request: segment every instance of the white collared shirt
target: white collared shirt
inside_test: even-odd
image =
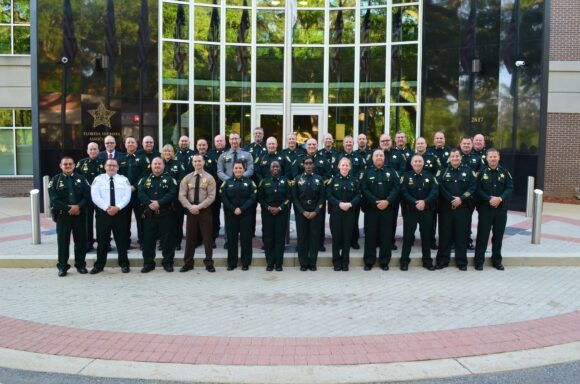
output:
[[[91,186],[91,195],[93,203],[99,208],[105,211],[110,207],[110,176],[105,173],[97,176],[94,180]],[[128,179],[124,175],[115,174],[113,178],[115,189],[115,206],[121,209],[125,208],[129,203],[131,199],[131,186]]]

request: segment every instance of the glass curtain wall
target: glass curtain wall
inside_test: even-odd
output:
[[[291,31],[285,31],[285,21],[290,4],[283,0],[203,0],[187,1],[165,0],[160,3],[161,22],[160,89],[160,137],[164,143],[176,144],[182,134],[193,140],[204,138],[210,142],[217,133],[240,132],[244,145],[251,141],[252,124],[257,107],[283,108],[284,92],[284,56],[292,54],[292,104],[293,108],[316,107],[324,110],[325,132],[318,132],[318,137],[327,132],[333,134],[339,145],[345,135],[367,134],[371,145],[377,146],[380,134],[384,132],[393,134],[399,130],[406,131],[411,146],[418,130],[420,90],[417,86],[419,80],[421,3],[407,0],[329,0],[297,0],[296,22]],[[285,52],[285,36],[292,37],[292,53]]]

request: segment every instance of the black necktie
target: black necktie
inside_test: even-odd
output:
[[[115,206],[115,192],[114,181],[113,177],[110,177],[110,205],[111,207]]]
[[[199,196],[200,178],[201,176],[198,174],[197,173],[196,178],[194,193],[194,200],[193,204],[198,206],[199,202]]]
[[[234,165],[237,161],[237,151],[234,151],[233,159]]]

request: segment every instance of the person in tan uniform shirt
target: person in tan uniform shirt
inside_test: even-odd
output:
[[[212,235],[213,229],[211,205],[214,201],[216,196],[216,183],[212,175],[204,170],[204,161],[203,156],[198,154],[192,157],[192,162],[194,171],[185,176],[181,182],[178,197],[186,212],[187,217],[186,232],[186,245],[184,253],[184,265],[179,272],[186,272],[193,269],[194,265],[193,257],[197,240],[198,232],[201,233],[206,255],[204,260],[204,264],[208,272],[215,272],[213,261],[213,244]]]

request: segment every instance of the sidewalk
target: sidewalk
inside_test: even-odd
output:
[[[542,245],[530,245],[531,221],[519,213],[510,212],[504,247],[506,271],[501,272],[487,266],[482,273],[470,267],[466,273],[453,268],[430,272],[415,265],[407,273],[394,268],[387,272],[375,268],[368,273],[355,265],[361,265],[362,251],[353,252],[353,268],[348,272],[336,272],[324,267],[315,272],[301,272],[295,267],[295,253],[287,252],[285,272],[265,272],[260,239],[254,241],[255,262],[250,270],[227,272],[223,266],[224,250],[218,247],[218,270],[213,275],[198,267],[187,273],[167,273],[159,268],[146,275],[139,273],[140,251],[131,250],[132,272],[123,275],[113,262],[99,275],[79,275],[73,268],[67,278],[57,278],[54,225],[50,219],[42,219],[42,245],[31,246],[27,199],[0,199],[0,267],[0,282],[0,367],[107,377],[230,383],[347,383],[378,382],[458,376],[517,369],[580,360],[580,219],[580,206],[545,204]],[[400,252],[400,238],[391,265],[396,265]],[[330,252],[323,253],[323,264],[329,264]],[[415,246],[413,256],[417,262],[419,248]]]

